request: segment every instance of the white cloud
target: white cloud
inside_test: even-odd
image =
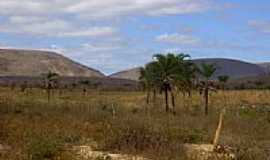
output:
[[[0,32],[32,34],[35,35],[57,36],[72,37],[95,36],[109,36],[115,33],[116,29],[111,26],[95,26],[94,23],[98,21],[102,23],[106,19],[120,19],[123,17],[130,17],[138,15],[149,16],[176,15],[185,14],[200,13],[213,8],[213,0],[137,0],[75,0],[77,1],[71,0],[0,0],[0,16],[4,16],[8,18],[8,22],[0,24]],[[90,24],[86,27],[79,27],[79,24]],[[84,18],[86,19],[79,19]]]
[[[84,27],[84,28],[64,20],[58,19],[50,19],[43,17],[39,17],[33,16],[29,17],[17,16],[13,16],[11,17],[10,17],[8,22],[1,25],[0,26],[0,30],[1,32],[12,33],[18,33],[36,35],[46,36],[61,37],[83,37],[87,36],[89,37],[110,36],[115,35],[117,31],[115,28],[106,26],[99,26],[101,27],[94,26]]]
[[[86,44],[82,44],[82,47],[86,50],[90,51],[91,52],[109,51],[113,51],[116,50],[121,49],[125,46],[120,45],[110,44],[102,43],[104,44],[98,44],[88,43],[84,43]]]
[[[213,7],[213,0],[149,0],[105,0],[107,1],[94,0],[88,1],[90,0],[41,0],[37,1],[31,0],[9,0],[7,1],[0,1],[0,14],[9,15],[44,15],[67,14],[74,14],[78,16],[83,16],[96,18],[97,17],[113,17],[117,16],[134,14],[141,15],[150,15],[155,16],[159,15],[182,14],[195,13],[202,12],[209,9]]]
[[[91,36],[95,37],[98,36],[108,36],[112,35],[116,33],[116,29],[111,27],[92,27],[85,30],[83,30],[68,32],[58,35],[61,36],[65,36],[70,37],[68,36],[74,37]]]
[[[17,15],[25,16],[38,15],[43,16],[59,14],[64,12],[65,8],[71,6],[69,5],[74,5],[75,2],[72,0],[4,0],[0,1],[0,13],[1,15],[14,16],[19,16]]]
[[[49,20],[45,17],[29,16],[11,16],[9,19],[10,23],[17,24],[27,24],[32,23],[36,22],[34,23],[40,22],[44,22],[42,21]]]
[[[157,42],[168,43],[173,44],[177,44],[182,45],[180,44],[187,45],[194,45],[199,43],[200,41],[199,39],[192,36],[179,34],[177,33],[173,33],[175,34],[165,34],[157,36],[155,39]]]
[[[134,15],[145,15],[152,16],[169,15],[184,14],[197,13],[205,11],[212,7],[212,3],[208,0],[165,0],[167,1],[161,0],[110,0],[102,1],[92,0],[91,2],[86,0],[81,0],[75,5],[73,5],[66,8],[66,12],[77,14],[82,17],[89,18],[104,18],[121,16]]]
[[[263,21],[251,20],[253,21],[249,21],[248,24],[249,26],[255,29],[260,32],[265,33],[270,33],[270,21]]]

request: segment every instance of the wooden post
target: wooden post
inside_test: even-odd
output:
[[[216,130],[214,139],[213,144],[214,148],[216,148],[218,144],[218,142],[220,135],[223,123],[224,116],[226,111],[225,108],[223,108],[220,114],[218,127],[217,128]]]
[[[112,115],[114,119],[116,116],[116,112],[114,104],[112,104]]]

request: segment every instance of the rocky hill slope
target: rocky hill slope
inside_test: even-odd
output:
[[[6,49],[0,49],[0,76],[32,76],[30,77],[40,76],[41,74],[48,73],[49,71],[57,73],[61,76],[76,77],[105,77],[102,73],[98,71],[80,64],[73,61],[59,54],[52,52],[32,50],[28,50]]]

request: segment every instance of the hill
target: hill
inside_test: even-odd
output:
[[[230,76],[231,79],[235,79],[243,77],[248,77],[252,76],[263,75],[265,74],[265,70],[261,67],[255,64],[245,62],[237,60],[230,59],[214,58],[209,58],[207,59],[197,59],[193,60],[194,63],[198,66],[199,66],[203,63],[210,64],[215,64],[217,68],[218,68],[216,73],[214,76],[214,78],[221,75],[226,75]],[[121,78],[133,80],[138,80],[140,75],[140,73],[139,68],[135,68],[133,69],[124,71],[113,74],[109,77],[116,78]]]
[[[216,58],[209,58],[205,59],[198,59],[194,60],[194,63],[198,66],[199,66],[204,63],[208,64],[212,64],[216,65],[217,69],[216,74],[215,72],[214,78],[216,78],[221,75],[227,75],[231,77],[232,79],[236,79],[244,77],[250,77],[254,76],[263,75],[265,74],[265,70],[261,67],[255,64],[250,63],[242,61],[230,59]]]
[[[50,71],[57,73],[61,76],[76,77],[105,77],[102,73],[98,71],[80,64],[73,61],[59,54],[52,52],[32,50],[5,49],[0,49],[0,76],[25,76],[36,77],[41,75]]]
[[[258,65],[264,68],[267,73],[270,73],[270,62],[266,63],[260,63],[256,65]]]
[[[140,68],[134,68],[132,69],[119,72],[116,73],[109,76],[111,78],[119,78],[124,79],[133,80],[137,81],[139,79],[140,75]]]

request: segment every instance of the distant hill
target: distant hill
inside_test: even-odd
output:
[[[119,72],[116,73],[109,76],[111,78],[119,78],[124,79],[133,80],[137,81],[139,79],[140,75],[140,68],[138,67],[139,68],[134,68],[132,69]]]
[[[260,63],[256,65],[258,65],[264,68],[266,72],[270,74],[270,62],[266,63]]]
[[[50,71],[57,73],[61,76],[76,77],[105,77],[102,73],[98,71],[80,64],[73,61],[59,54],[52,52],[32,50],[28,50],[6,49],[0,49],[0,76],[27,76],[34,77],[39,76]]]
[[[231,79],[235,79],[243,77],[248,77],[252,76],[263,75],[265,74],[265,70],[261,67],[255,64],[245,62],[237,60],[228,59],[216,58],[209,58],[207,59],[197,59],[193,60],[194,63],[198,66],[199,66],[203,63],[210,64],[214,64],[216,65],[218,69],[214,77],[215,78],[218,76],[222,75],[226,75],[230,76]],[[139,68],[135,68],[133,69],[124,71],[113,74],[109,77],[116,78],[121,78],[133,80],[138,80],[140,75],[140,73]]]
[[[221,75],[227,75],[234,79],[245,77],[249,77],[254,76],[263,75],[265,74],[265,70],[261,67],[255,64],[250,63],[242,61],[230,59],[214,58],[209,58],[205,59],[198,59],[194,60],[194,63],[198,66],[199,66],[204,63],[208,64],[212,64],[216,65],[217,69],[215,76],[214,74],[214,78],[215,78]]]

